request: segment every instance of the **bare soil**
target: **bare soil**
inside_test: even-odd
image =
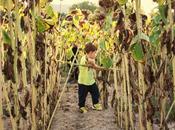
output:
[[[69,90],[65,92],[64,96],[62,99],[62,101],[60,107],[58,108],[51,127],[51,130],[118,130],[120,129],[117,129],[117,125],[115,123],[115,117],[113,108],[110,107],[110,104],[108,109],[100,111],[91,110],[92,102],[90,94],[88,94],[86,102],[87,107],[89,108],[87,113],[83,114],[79,112],[78,107],[78,95],[77,93],[78,89],[77,85],[69,86]],[[111,96],[112,92],[111,94],[110,92],[110,98]]]

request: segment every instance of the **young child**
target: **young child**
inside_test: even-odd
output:
[[[100,96],[98,87],[97,86],[94,75],[94,69],[99,69],[102,67],[97,66],[95,63],[96,54],[97,48],[91,43],[89,43],[85,45],[85,51],[86,55],[85,55],[81,58],[79,70],[78,85],[78,95],[79,101],[78,105],[79,105],[80,112],[85,113],[87,112],[87,108],[85,107],[85,103],[88,92],[90,92],[90,93],[92,97],[92,101],[93,105],[92,108],[95,110],[102,110],[102,107],[100,103],[99,105],[99,96]]]

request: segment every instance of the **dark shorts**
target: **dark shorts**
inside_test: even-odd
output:
[[[88,92],[90,92],[90,93],[92,97],[92,102],[93,104],[97,104],[99,101],[99,99],[100,95],[99,90],[96,83],[93,83],[95,84],[89,85],[78,84],[78,92],[79,104],[78,102],[79,107],[84,107],[85,105],[85,103]]]

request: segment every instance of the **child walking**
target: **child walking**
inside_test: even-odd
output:
[[[79,101],[78,105],[79,105],[80,112],[85,113],[87,112],[87,108],[85,107],[85,103],[88,92],[90,92],[90,93],[92,97],[92,101],[93,105],[92,108],[95,110],[102,110],[102,107],[100,103],[99,105],[99,96],[100,98],[99,90],[96,83],[94,75],[94,69],[99,69],[102,67],[97,66],[95,63],[96,54],[97,48],[91,43],[89,43],[85,45],[85,51],[86,55],[85,55],[81,58],[79,70],[78,83],[78,95]],[[84,65],[86,66],[83,66]]]

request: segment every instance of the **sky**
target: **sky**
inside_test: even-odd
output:
[[[78,3],[85,1],[87,1],[87,0],[60,0],[62,1],[58,0],[53,0],[52,5],[54,6],[52,7],[59,11],[60,9],[60,2],[61,4],[61,12],[67,12],[72,5]],[[152,2],[154,0],[141,0],[142,6],[142,8],[146,14],[147,14],[151,13],[154,8],[156,7],[156,3]],[[94,3],[94,4],[98,5],[98,0],[88,0],[90,2]]]

